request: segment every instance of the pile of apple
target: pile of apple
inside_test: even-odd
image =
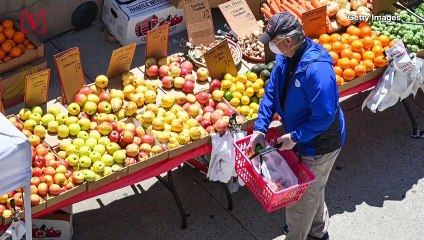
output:
[[[189,117],[190,116],[180,105],[176,104],[175,96],[171,94],[166,94],[162,96],[160,106],[153,104],[147,105],[143,113],[138,114],[136,118],[158,141],[159,143],[166,144],[167,148],[171,150],[201,138],[207,136],[207,132],[202,128],[197,120]]]

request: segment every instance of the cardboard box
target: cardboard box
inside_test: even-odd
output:
[[[169,34],[172,35],[185,30],[186,29],[185,18],[183,9],[177,9],[170,0],[137,0],[128,4],[122,3],[116,0],[105,0],[103,8],[103,21],[109,30],[117,39],[122,45],[126,45],[130,43],[143,44],[146,42],[146,32],[166,23],[170,24],[170,30]]]
[[[31,33],[27,34],[26,35],[26,36],[36,48],[34,49],[29,49],[25,50],[24,54],[16,58],[14,58],[4,63],[0,63],[0,74],[2,74],[19,67],[24,65],[33,61],[44,57],[44,44],[39,42],[35,36]],[[19,30],[20,30],[21,24],[17,22],[15,22],[15,27]]]
[[[71,240],[73,233],[73,228],[72,224],[73,222],[73,218],[72,213],[67,212],[62,210],[60,210],[50,214],[46,215],[42,217],[32,220],[33,228],[33,240],[41,239],[46,240],[44,239],[55,240]]]
[[[25,82],[25,77],[45,69],[47,69],[47,62],[43,57],[42,59],[36,60],[26,65],[12,71],[0,75],[0,79],[2,86],[2,91],[1,95],[5,108],[7,108],[23,102],[24,98]]]
[[[357,78],[354,79],[344,84],[339,86],[339,93],[340,93],[354,87],[371,80],[382,75],[386,69],[386,67],[382,67],[384,68],[378,68],[372,71],[361,77]]]

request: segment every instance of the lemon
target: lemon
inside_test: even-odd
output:
[[[232,77],[231,80],[231,82],[236,83],[237,82],[237,78],[236,77]]]
[[[244,94],[239,93],[241,92],[234,91],[236,92],[232,92],[232,97],[235,98],[241,99],[243,95]]]
[[[248,116],[250,112],[250,108],[247,106],[241,106],[239,112],[240,110],[240,113],[246,116],[247,114]]]
[[[254,112],[258,112],[259,106],[259,104],[252,102],[253,103],[249,103],[251,104],[249,105],[252,110],[253,108]]]
[[[245,85],[243,83],[239,82],[236,83],[236,88],[238,92],[244,93],[245,89]]]
[[[247,79],[253,82],[257,80],[257,77],[256,73],[250,71],[246,73],[247,77]]]
[[[226,73],[224,76],[224,80],[230,80],[234,77],[229,73]]]
[[[259,89],[258,93],[255,95],[259,98],[263,97],[264,93],[265,92],[263,88]]]
[[[257,113],[253,113],[251,117],[254,119],[258,118],[258,114]]]
[[[264,86],[264,81],[263,80],[259,78],[259,79],[256,80],[255,83],[258,83],[261,88]]]
[[[245,92],[245,95],[249,97],[252,97],[255,93],[253,88],[252,87],[248,87]]]
[[[229,80],[224,80],[221,82],[221,86],[223,89],[227,89],[231,88],[232,84],[233,83]]]
[[[249,115],[252,116],[254,112],[254,110],[250,108],[249,111]]]
[[[240,103],[240,99],[238,98],[233,97],[230,101],[230,104],[235,107],[237,107]]]
[[[248,80],[246,75],[244,74],[239,73],[237,76],[237,82],[246,83],[247,81]]]
[[[232,85],[229,90],[229,92],[233,93],[234,92],[237,90],[235,85]]]
[[[244,105],[248,105],[250,102],[250,98],[247,96],[242,96],[241,99],[241,103]]]
[[[254,92],[256,92],[256,94],[259,90],[260,89],[261,89],[260,85],[258,84],[260,83],[254,82],[251,87],[253,88]]]
[[[248,80],[245,84],[246,88],[248,88],[252,86],[253,82],[252,82]]]

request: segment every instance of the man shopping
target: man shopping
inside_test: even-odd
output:
[[[265,137],[273,115],[277,112],[281,118],[286,134],[278,138],[278,142],[282,144],[281,150],[293,149],[301,153],[303,161],[314,174],[316,180],[307,190],[298,202],[286,208],[286,219],[287,225],[284,229],[287,235],[285,240],[330,239],[328,234],[329,214],[324,200],[325,188],[330,172],[344,142],[345,138],[345,127],[344,116],[339,104],[338,88],[334,71],[332,66],[333,60],[327,51],[320,45],[305,37],[302,27],[295,16],[287,12],[283,12],[273,16],[269,21],[266,31],[258,38],[262,43],[269,44],[270,49],[276,54],[276,63],[262,99],[250,144],[254,150],[257,144],[265,146]]]

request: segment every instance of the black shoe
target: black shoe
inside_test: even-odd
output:
[[[308,240],[329,240],[329,234],[327,233],[325,233],[323,237],[319,238],[308,235]],[[285,225],[283,228],[283,234],[287,235],[289,232],[288,225]]]

